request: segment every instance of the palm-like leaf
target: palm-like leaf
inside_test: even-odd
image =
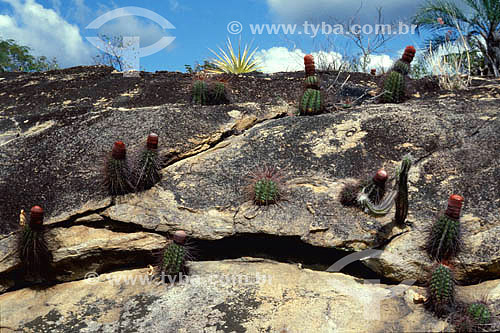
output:
[[[258,61],[254,59],[255,52],[257,51],[257,48],[250,52],[250,48],[247,44],[242,51],[241,40],[239,40],[237,54],[235,52],[230,39],[228,37],[227,44],[227,52],[219,47],[220,52],[219,54],[210,49],[210,50],[217,58],[212,61],[217,68],[209,72],[220,73],[239,74],[252,72],[260,69]]]

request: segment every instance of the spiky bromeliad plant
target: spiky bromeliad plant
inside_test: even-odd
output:
[[[427,298],[425,304],[425,306],[437,316],[440,317],[447,315],[453,311],[455,307],[455,282],[452,270],[447,266],[441,263],[439,263],[432,272],[430,280],[427,289]]]
[[[190,252],[186,244],[186,240],[187,236],[184,231],[176,231],[173,236],[173,241],[168,245],[164,251],[162,256],[160,266],[159,268],[163,279],[168,278],[169,281],[174,282],[180,278],[179,273],[185,275],[189,274],[189,270],[186,264],[187,260],[191,257]]]
[[[149,189],[150,188],[161,179],[160,168],[157,147],[158,149],[158,135],[152,132],[148,137],[146,143],[146,147],[140,152],[139,159],[137,165],[137,173],[138,171],[136,189],[141,190]]]
[[[299,110],[301,115],[313,115],[321,113],[324,109],[324,105],[322,92],[320,90],[308,88],[305,91],[300,101],[299,106]]]
[[[441,214],[435,222],[430,230],[427,245],[427,250],[431,258],[439,260],[451,258],[457,254],[461,247],[461,228],[459,218],[464,199],[462,196],[454,194],[449,197],[448,206],[444,214]]]
[[[228,37],[227,42],[227,52],[219,47],[220,54],[210,49],[210,51],[217,57],[213,61],[213,63],[218,69],[208,71],[216,73],[238,74],[254,72],[260,69],[258,61],[254,57],[257,48],[250,52],[250,46],[246,44],[242,51],[241,38],[239,40],[237,54],[235,52],[230,39]]]
[[[39,206],[31,207],[29,223],[26,222],[24,211],[21,211],[21,216],[20,225],[22,234],[20,243],[19,244],[19,251],[24,272],[27,280],[33,280],[39,282],[43,282],[49,280],[51,275],[51,268],[50,264],[52,257],[48,249],[44,234],[43,218],[44,210]]]
[[[119,195],[128,193],[134,191],[133,179],[133,175],[131,171],[127,157],[125,144],[121,141],[115,141],[112,151],[108,156],[105,163],[105,176],[104,183],[111,195]]]
[[[284,191],[283,186],[283,177],[275,168],[263,167],[252,173],[249,178],[249,183],[246,188],[246,193],[255,204],[261,206],[275,203],[282,199]]]

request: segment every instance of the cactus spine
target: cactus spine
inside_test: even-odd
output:
[[[158,154],[157,150],[158,146],[158,135],[152,132],[148,137],[146,142],[146,146],[140,154],[138,164],[138,172],[136,189],[141,190],[150,188],[161,179],[160,169],[158,159]]]
[[[453,309],[455,305],[455,281],[451,269],[443,264],[438,264],[436,268],[433,270],[428,288],[428,295],[425,305],[439,317],[449,314]]]
[[[110,195],[116,195],[125,194],[133,191],[134,186],[132,184],[132,174],[128,163],[125,144],[121,141],[115,141],[111,154],[107,157],[105,168],[105,178],[104,183],[108,188]]]
[[[21,211],[21,221],[20,225],[22,229],[22,233],[19,251],[24,272],[27,279],[41,282],[49,279],[50,274],[50,263],[52,257],[48,249],[44,236],[43,216],[45,211],[39,206],[31,207],[29,223],[25,223],[24,211]]]
[[[427,249],[430,256],[435,259],[439,260],[444,259],[448,259],[456,255],[460,249],[461,245],[461,230],[459,218],[461,209],[463,204],[464,198],[459,195],[454,194],[449,197],[447,211],[438,218],[432,226],[428,240]]]
[[[312,89],[308,88],[304,93],[301,99],[299,107],[300,111],[300,114],[305,115],[309,115],[321,113],[324,107],[322,94],[320,90]]]

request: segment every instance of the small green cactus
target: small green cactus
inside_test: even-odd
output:
[[[389,75],[385,81],[383,89],[384,89],[383,100],[384,102],[393,103],[398,103],[402,101],[405,94],[405,80],[404,75],[396,71],[391,71]]]
[[[410,154],[406,154],[403,158],[401,165],[397,172],[397,179],[396,183],[397,189],[397,194],[395,200],[396,206],[395,219],[395,223],[400,226],[404,226],[407,218],[409,205],[408,196],[408,176],[410,169],[412,165],[412,158]]]
[[[150,188],[161,179],[160,168],[158,158],[158,135],[152,132],[148,137],[146,143],[146,147],[141,151],[139,156],[139,160],[137,164],[137,173],[138,171],[137,179],[136,190],[144,190]]]
[[[225,103],[227,99],[226,94],[226,85],[222,82],[215,82],[213,86],[213,103],[216,104],[221,104]]]
[[[467,311],[469,315],[477,324],[484,325],[488,324],[491,322],[492,316],[486,304],[480,303],[473,303],[468,306]]]
[[[324,110],[323,99],[322,94],[320,90],[312,89],[308,88],[304,93],[300,101],[299,110],[301,115],[311,115],[320,113]]]
[[[186,264],[189,254],[187,249],[185,245],[186,235],[185,231],[175,231],[173,238],[173,242],[170,243],[165,250],[162,257],[161,267],[160,267],[162,274],[162,278],[168,277],[172,280],[178,277],[180,273],[188,274],[188,270]]]
[[[254,184],[255,190],[255,202],[260,205],[266,205],[270,203],[273,203],[277,201],[279,197],[279,191],[278,184],[273,181],[274,180],[268,179],[260,179]]]
[[[202,80],[196,80],[193,84],[192,92],[193,98],[193,103],[196,104],[206,105],[208,102],[208,85],[206,81]]]
[[[249,184],[246,186],[245,191],[248,196],[255,204],[260,206],[274,204],[283,198],[283,176],[274,168],[265,167],[259,169],[255,172],[253,172],[249,178]]]
[[[314,89],[319,90],[320,88],[320,82],[318,76],[314,75],[306,77],[305,81],[305,85],[306,89]]]
[[[104,183],[108,189],[110,195],[119,195],[128,193],[133,191],[134,187],[133,182],[133,175],[130,169],[127,157],[125,144],[121,141],[117,141],[114,145],[111,154],[107,157],[105,165],[105,176]]]
[[[455,308],[455,281],[451,269],[443,264],[438,264],[436,268],[432,271],[430,282],[428,286],[428,295],[425,304],[427,308],[433,312],[439,317],[449,314]]]

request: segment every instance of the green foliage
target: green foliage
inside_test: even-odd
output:
[[[451,258],[457,253],[460,247],[460,222],[449,217],[443,214],[435,222],[432,227],[428,241],[427,248],[429,255],[433,258],[438,260]]]
[[[236,53],[229,38],[227,40],[227,52],[219,47],[220,54],[218,54],[212,50],[210,50],[216,57],[213,62],[217,69],[208,71],[216,73],[238,74],[254,72],[260,69],[258,61],[254,59],[255,52],[257,51],[257,48],[250,52],[249,46],[247,44],[242,51],[241,38],[239,39],[237,54]]]
[[[151,188],[155,184],[161,179],[160,169],[158,161],[158,153],[156,149],[152,149],[146,148],[141,152],[138,165],[138,169],[139,173],[136,188],[138,190],[142,190]]]
[[[322,112],[324,108],[323,102],[323,98],[322,94],[320,90],[312,89],[308,88],[304,93],[300,101],[299,106],[299,110],[301,115],[310,115],[317,114]]]
[[[384,91],[383,100],[385,102],[393,103],[397,103],[401,102],[405,94],[405,81],[404,76],[400,73],[396,71],[391,71],[388,76],[384,83],[384,88],[383,86]]]
[[[171,242],[167,247],[164,253],[161,268],[163,273],[170,276],[177,275],[182,272],[185,272],[185,267],[187,251],[183,244],[178,244],[175,242]]]
[[[500,34],[498,34],[498,25],[500,21],[500,1],[496,0],[463,0],[459,1],[443,0],[432,0],[425,3],[418,10],[413,19],[413,23],[417,25],[419,30],[423,29],[430,32],[430,37],[426,42],[426,46],[430,44],[433,48],[433,51],[444,44],[461,40],[470,45],[476,45],[481,52],[491,73],[498,77],[500,76]],[[483,41],[487,44],[483,47]]]
[[[271,179],[264,178],[257,181],[254,186],[255,197],[254,200],[256,204],[261,205],[266,205],[278,201],[280,194],[278,184]]]
[[[320,88],[320,84],[318,76],[314,75],[306,77],[305,82],[306,89],[310,88],[319,90]]]
[[[397,180],[396,184],[397,188],[397,195],[395,201],[396,205],[395,220],[396,224],[404,225],[408,214],[409,203],[408,198],[408,176],[412,163],[412,158],[410,154],[404,156],[400,167],[397,172]]]
[[[11,39],[4,40],[0,38],[0,72],[37,72],[55,69],[59,68],[55,59],[49,61],[45,56],[37,57],[30,54],[31,49],[29,47],[20,45]]]
[[[198,73],[203,71],[214,70],[218,68],[214,65],[214,64],[207,60],[206,61],[205,59],[203,64],[196,63],[194,68],[190,65],[187,64],[185,65],[184,66],[186,70],[186,73],[191,74],[193,74]]]
[[[438,264],[438,266],[433,270],[428,288],[428,296],[425,305],[439,317],[449,314],[453,309],[455,305],[455,281],[451,269],[442,264]]]
[[[131,182],[132,176],[128,163],[127,159],[116,159],[111,156],[109,156],[106,162],[105,167],[105,185],[108,189],[110,195],[120,195],[132,192],[134,187]]]

